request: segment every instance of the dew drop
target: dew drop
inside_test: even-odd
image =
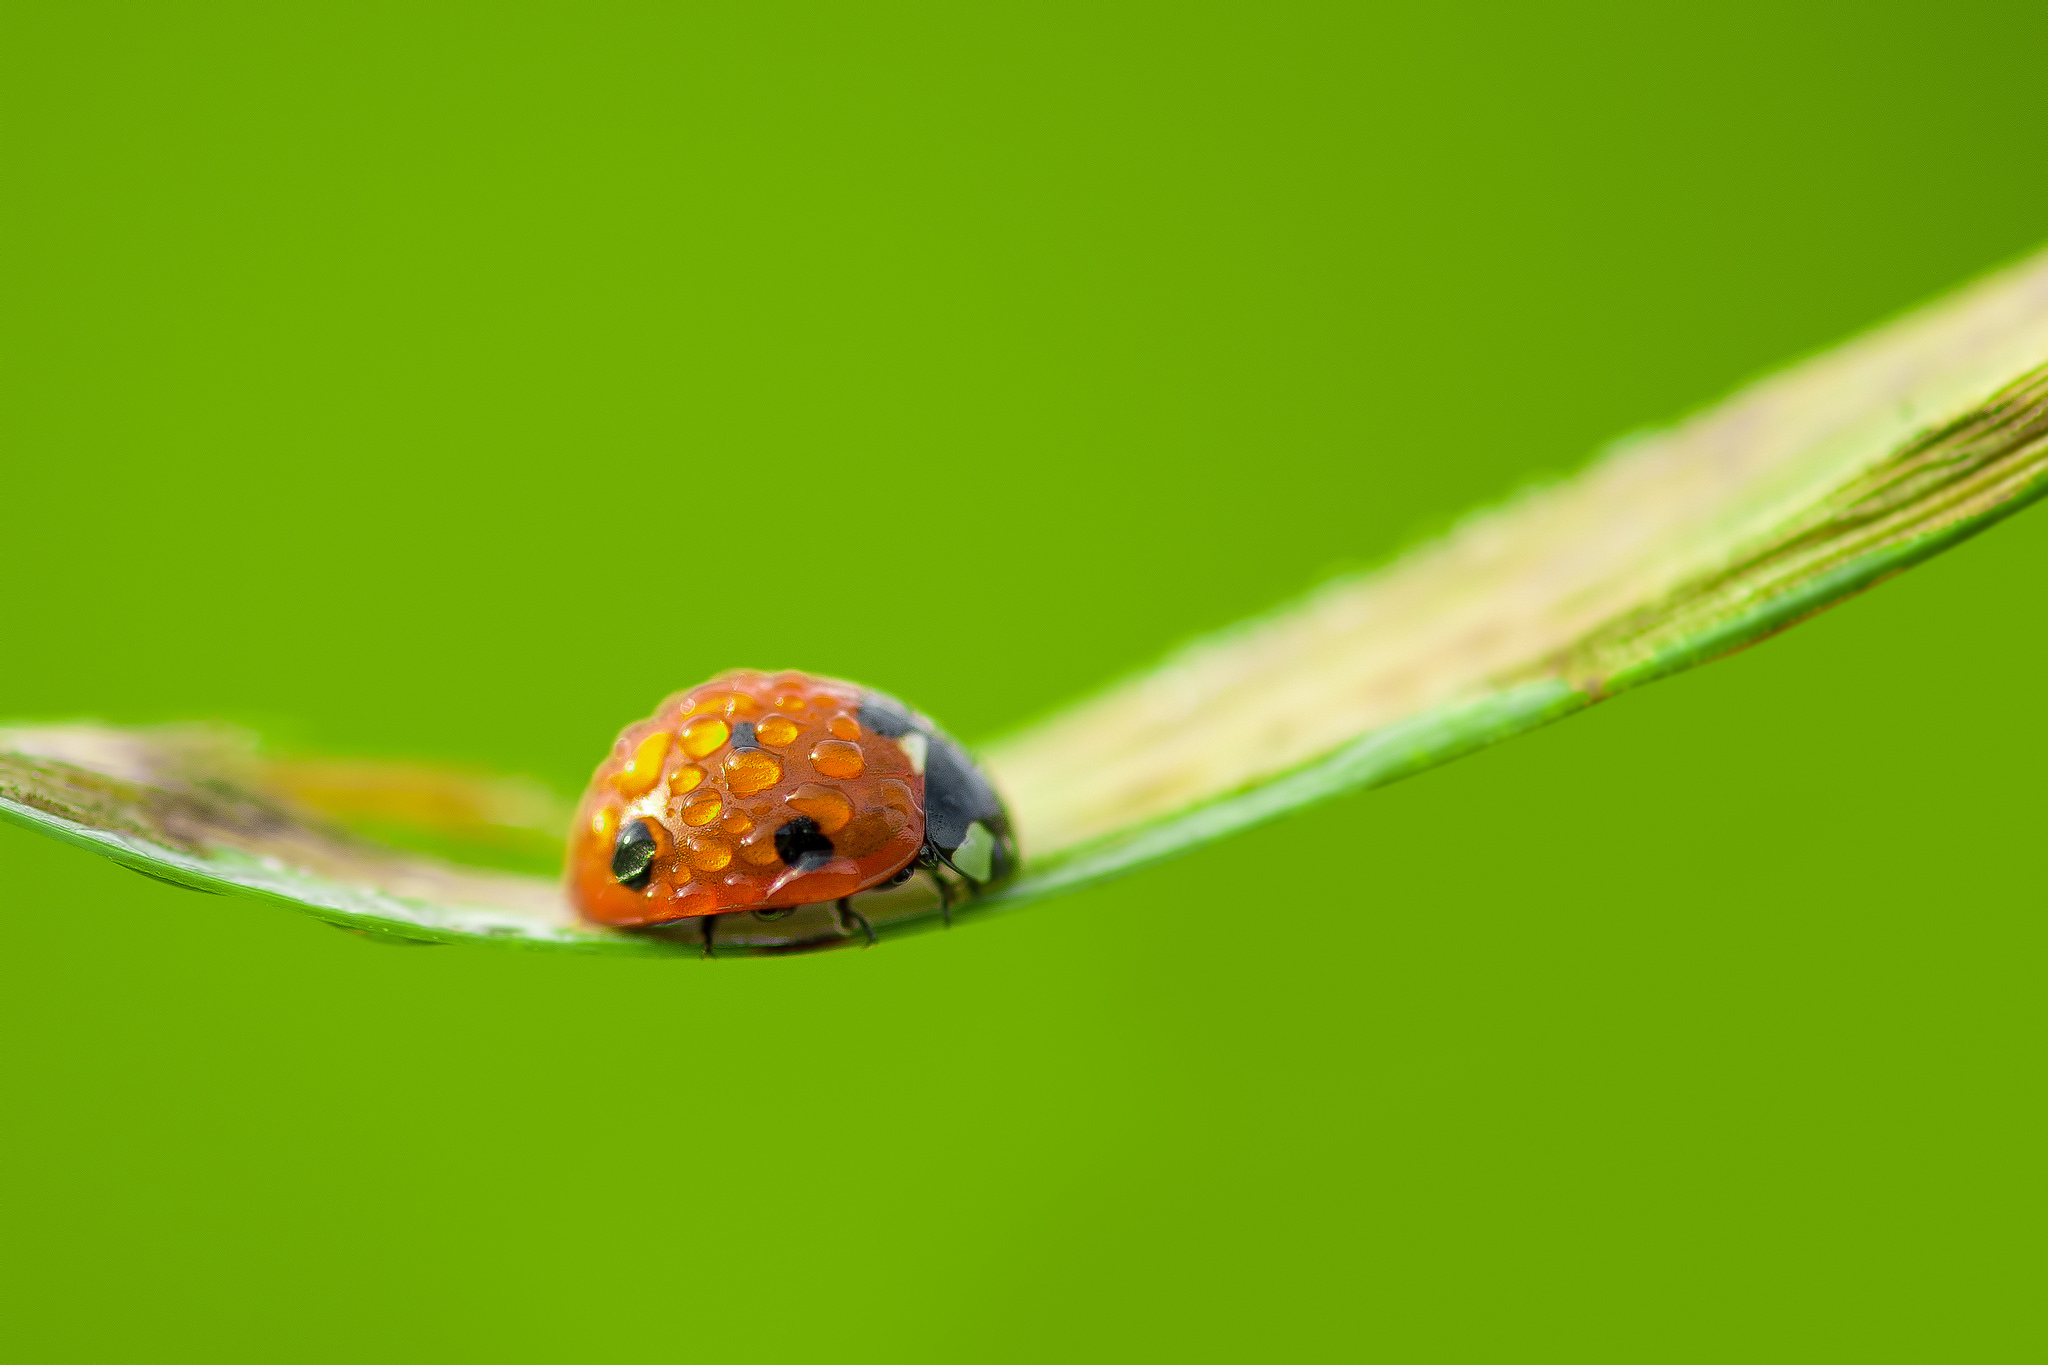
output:
[[[681,814],[685,824],[694,828],[708,825],[720,816],[723,806],[723,800],[716,791],[705,791],[689,798],[683,804]]]
[[[750,716],[760,709],[759,703],[745,693],[734,691],[718,691],[702,697],[691,706],[688,713],[695,716],[712,715],[722,715],[728,718]]]
[[[685,916],[697,916],[714,913],[719,909],[719,898],[717,892],[709,887],[686,883],[676,889],[671,907]]]
[[[684,752],[693,758],[702,758],[709,755],[725,743],[731,733],[730,728],[725,721],[714,716],[698,716],[683,726],[681,733],[681,742]]]
[[[733,856],[733,846],[728,840],[710,835],[690,835],[685,842],[685,858],[691,867],[699,871],[710,872],[721,871],[731,863]]]
[[[824,834],[833,836],[853,818],[853,805],[845,794],[833,788],[816,783],[807,782],[800,785],[786,800],[786,804],[813,819]]]
[[[757,868],[768,868],[780,863],[780,854],[775,845],[773,829],[764,827],[758,829],[741,841],[738,852],[740,861]]]
[[[661,765],[669,747],[670,735],[665,731],[658,731],[645,737],[639,744],[627,765],[612,777],[612,783],[624,796],[637,797],[652,789],[659,778]]]
[[[782,778],[782,764],[772,756],[759,750],[743,750],[730,753],[724,763],[728,784],[735,794],[743,796],[755,794],[774,786]]]
[[[802,727],[795,721],[784,715],[770,714],[761,721],[756,728],[756,737],[761,744],[781,748],[793,743],[802,733]]]
[[[842,779],[858,778],[865,770],[865,759],[857,744],[838,740],[823,740],[813,747],[810,756],[812,764],[821,775]]]

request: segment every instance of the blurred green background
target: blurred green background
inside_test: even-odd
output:
[[[841,6],[816,12],[482,6],[17,7],[0,23],[7,168],[0,379],[0,717],[231,718],[302,749],[470,760],[576,789],[620,724],[721,666],[801,666],[885,686],[981,741],[1232,621],[2048,240],[2039,3],[1796,7]],[[389,951],[258,903],[187,895],[13,828],[0,829],[10,1338],[21,1359],[1869,1358],[2014,1359],[2041,1351],[2043,931],[2038,880],[2048,515],[2037,511],[1769,645],[1397,787],[1349,799],[1118,883],[879,951],[775,962],[627,962],[480,950]],[[1328,911],[1318,943],[1262,939],[1261,913],[1301,897]]]

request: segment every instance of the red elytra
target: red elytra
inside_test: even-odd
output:
[[[795,672],[738,670],[667,698],[651,716],[624,729],[582,798],[573,828],[568,866],[569,892],[582,915],[609,926],[640,927],[739,910],[774,910],[839,899],[889,881],[917,857],[926,840],[923,753],[862,723],[861,708],[870,693],[854,684]]]

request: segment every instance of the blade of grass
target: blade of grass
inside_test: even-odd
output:
[[[1178,823],[1195,842],[1228,824],[1212,804],[1241,801],[1250,812],[1276,808],[1264,785],[1289,777],[1295,790],[1318,795],[1401,776],[1759,639],[2011,514],[2041,493],[2048,419],[2048,254],[1743,391],[1667,432],[1632,440],[1575,478],[1464,522],[1444,539],[1376,572],[1329,585],[1299,604],[1186,647],[1159,666],[992,748],[985,758],[1018,811],[1037,877],[1052,878],[1059,861],[1115,862],[1110,847],[1179,848],[1168,831]]]
[[[993,747],[985,758],[1019,825],[1026,872],[970,913],[1013,905],[1122,873],[1344,791],[1393,781],[1762,639],[1993,524],[2048,491],[2048,255],[2043,255],[1753,386],[1666,432],[1629,441],[1574,478],[1469,519],[1444,538],[1368,575],[1331,584],[1292,606],[1184,648],[1159,665]],[[637,954],[698,951],[695,925],[665,940],[580,927],[554,883],[404,854],[326,825],[310,803],[343,812],[395,787],[418,818],[471,826],[507,809],[513,787],[417,772],[267,768],[213,732],[47,727],[0,731],[0,815],[184,886],[280,899],[348,928],[415,941],[474,941]],[[850,944],[827,911],[802,911],[781,922],[720,925],[720,952],[780,952]],[[862,912],[885,935],[935,926],[937,905],[916,882],[863,899]]]

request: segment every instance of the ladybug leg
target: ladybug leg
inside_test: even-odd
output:
[[[712,914],[701,917],[701,938],[702,944],[701,957],[707,959],[716,957],[714,949],[714,924],[719,916]]]
[[[925,863],[923,869],[932,880],[940,898],[942,917],[945,927],[952,928],[951,897],[950,887],[938,873],[936,863]]]
[[[852,908],[850,898],[842,897],[836,902],[836,910],[841,920],[842,931],[844,927],[844,921],[849,918],[866,934],[868,948],[874,946],[877,940],[875,932],[866,918]]]
[[[945,852],[927,840],[921,849],[915,865],[930,876],[940,897],[942,917],[947,928],[952,927],[952,894],[950,886],[937,870],[942,865],[950,869],[966,883],[972,895],[978,895],[982,888],[982,883],[959,868]]]

